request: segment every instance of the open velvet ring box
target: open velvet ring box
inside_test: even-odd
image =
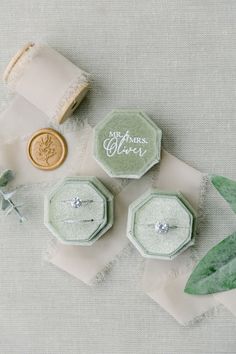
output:
[[[171,260],[181,253],[194,243],[194,238],[196,230],[196,216],[195,212],[189,203],[181,194],[175,193],[166,193],[156,190],[152,190],[143,195],[130,205],[128,215],[128,220],[127,235],[130,240],[138,250],[144,257],[161,259],[166,260]]]
[[[95,127],[94,148],[94,156],[97,161],[110,177],[130,178],[139,179],[154,165],[160,161],[161,153],[161,146],[162,132],[154,122],[143,112],[139,110],[115,110],[110,113]]]
[[[56,238],[63,243],[72,245],[81,245],[88,246],[92,244],[106,232],[113,224],[113,196],[109,190],[95,177],[68,177],[56,186],[45,198],[45,208],[44,223]]]

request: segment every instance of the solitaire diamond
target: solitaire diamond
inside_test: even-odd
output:
[[[82,205],[82,200],[78,197],[74,197],[71,201],[71,207],[76,208],[80,208]]]
[[[157,222],[155,225],[155,231],[158,233],[167,233],[169,230],[169,224],[165,223]]]

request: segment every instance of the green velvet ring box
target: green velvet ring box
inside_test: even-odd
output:
[[[133,178],[137,179],[144,175],[152,166],[160,161],[162,132],[157,126],[146,114],[139,110],[115,110],[110,113],[95,127],[94,148],[94,156],[97,161],[107,173],[111,177]]]
[[[153,190],[146,193],[135,201],[129,207],[127,232],[127,236],[143,257],[168,260],[172,259],[181,253],[194,243],[194,239],[196,226],[196,216],[195,212],[189,203],[181,194],[175,193],[165,193],[157,190]]]
[[[106,232],[113,224],[113,196],[109,190],[95,177],[68,177],[56,186],[45,198],[45,206],[44,223],[54,236],[58,238],[62,243],[88,246],[92,244]]]

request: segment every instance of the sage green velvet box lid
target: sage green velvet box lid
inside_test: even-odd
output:
[[[162,132],[152,120],[143,112],[139,110],[115,110],[110,113],[95,127],[94,146],[94,156],[97,161],[107,173],[111,177],[133,178],[137,179],[144,175],[152,166],[160,161]]]
[[[45,198],[45,207],[44,222],[47,227],[52,233],[56,237],[63,243],[68,244],[88,246],[92,244],[106,232],[113,224],[113,196],[109,190],[95,177],[68,177],[58,184]]]
[[[158,190],[151,190],[140,197],[129,206],[127,232],[127,236],[143,257],[170,260],[177,256],[194,243],[194,239],[196,223],[196,216],[195,212],[189,203],[181,194],[175,193],[165,193]]]

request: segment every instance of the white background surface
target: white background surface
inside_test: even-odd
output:
[[[236,2],[232,0],[131,0],[80,0],[58,1],[0,0],[0,70],[4,68],[9,59],[21,45],[30,40],[44,40],[93,75],[93,88],[77,112],[82,117],[86,117],[94,124],[113,108],[141,108],[163,128],[165,148],[201,171],[223,174],[236,179],[236,41]],[[89,288],[79,281],[41,260],[46,246],[47,232],[42,226],[42,201],[44,191],[29,189],[24,196],[30,219],[29,223],[22,227],[0,218],[0,354],[181,354],[236,353],[236,320],[224,307],[216,314],[191,327],[183,328],[169,315],[143,293],[140,287],[142,260],[136,251],[119,262],[103,283],[94,288]],[[204,225],[196,247],[203,255],[213,245],[236,229],[236,218],[221,198],[210,188],[207,196]],[[0,99],[4,102],[5,88],[0,84]]]

